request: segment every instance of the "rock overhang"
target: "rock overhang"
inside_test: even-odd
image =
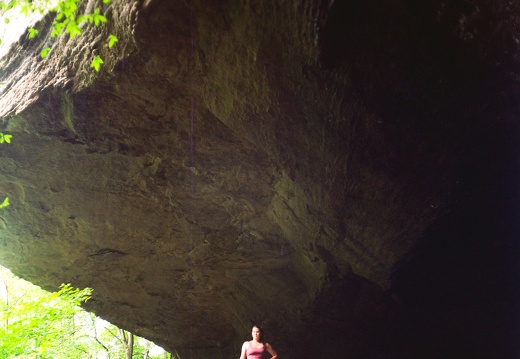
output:
[[[428,231],[465,210],[452,204],[468,193],[464,183],[483,180],[467,171],[469,167],[487,168],[473,157],[483,137],[512,140],[503,133],[515,128],[513,103],[503,103],[484,86],[492,83],[511,97],[517,94],[510,76],[514,69],[514,54],[507,58],[509,72],[487,60],[499,53],[475,59],[471,50],[452,55],[472,62],[471,71],[450,81],[450,53],[443,52],[442,62],[418,63],[391,50],[391,43],[369,44],[370,35],[392,31],[393,26],[376,21],[386,14],[367,11],[365,19],[334,3],[294,1],[286,4],[247,3],[236,1],[216,3],[151,1],[129,3],[113,1],[109,13],[124,46],[107,55],[106,67],[98,74],[88,72],[89,53],[81,44],[94,40],[96,32],[87,30],[83,38],[58,42],[53,57],[41,62],[36,51],[26,56],[28,49],[39,47],[22,42],[12,48],[9,60],[20,59],[9,79],[13,84],[0,96],[4,117],[5,132],[13,133],[16,143],[2,148],[1,189],[14,203],[3,214],[1,263],[34,282],[50,289],[65,281],[94,288],[94,297],[88,307],[111,321],[170,348],[194,348],[202,352],[231,352],[254,321],[263,321],[287,348],[314,326],[324,331],[319,339],[326,341],[327,325],[338,326],[345,332],[328,335],[330,341],[341,338],[362,353],[363,347],[400,307],[389,294],[417,300],[424,297],[408,294],[420,279],[409,274],[418,269],[431,272],[414,264],[413,252],[424,253],[420,244],[440,241]],[[392,15],[413,30],[421,16],[432,17],[403,2]],[[407,31],[397,29],[388,36],[400,39],[399,46],[408,55],[421,34],[406,38]],[[327,43],[333,20],[351,35]],[[455,24],[441,18],[435,31],[456,42],[447,28]],[[342,51],[331,62],[321,57],[337,42]],[[354,340],[364,317],[376,328],[364,328],[361,342]],[[422,56],[441,51],[421,43]],[[503,112],[491,132],[487,130],[499,108]],[[347,16],[353,21],[342,25],[336,14]],[[476,82],[476,69],[487,70]],[[454,102],[453,96],[462,96],[464,101]],[[489,191],[504,184],[490,184]],[[458,270],[455,264],[444,269]]]

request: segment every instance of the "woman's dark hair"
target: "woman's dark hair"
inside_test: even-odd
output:
[[[262,327],[258,325],[254,324],[251,329],[256,328],[259,330],[260,334],[260,338],[259,340],[260,342],[264,342],[264,331]]]

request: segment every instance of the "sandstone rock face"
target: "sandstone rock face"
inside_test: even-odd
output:
[[[518,287],[514,284],[519,212],[518,103],[519,47],[518,10],[506,1],[429,1],[420,5],[410,1],[220,1],[114,0],[104,11],[110,22],[100,28],[85,28],[81,36],[53,41],[50,58],[42,60],[38,52],[50,43],[50,35],[29,42],[22,37],[1,60],[0,112],[3,132],[13,134],[13,143],[0,147],[0,193],[13,203],[0,212],[0,264],[45,289],[54,289],[64,282],[95,289],[87,308],[126,329],[190,358],[237,358],[242,340],[248,339],[251,323],[263,322],[282,358],[512,358],[518,313],[515,309]],[[89,68],[93,54],[101,54],[106,62],[98,74]],[[110,32],[121,39],[112,51],[104,42]],[[44,35],[52,20],[49,16],[36,25]],[[92,0],[81,3],[86,9],[101,5]]]

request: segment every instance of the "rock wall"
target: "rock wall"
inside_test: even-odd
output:
[[[236,358],[253,322],[263,322],[282,358],[461,358],[513,357],[518,316],[515,312],[515,267],[518,203],[518,149],[516,144],[518,105],[518,11],[507,2],[429,1],[421,5],[406,1],[189,1],[113,1],[104,11],[110,22],[72,39],[63,36],[53,43],[50,57],[42,61],[38,52],[49,43],[49,35],[31,42],[21,39],[1,61],[0,111],[3,132],[13,134],[13,143],[0,148],[0,190],[13,204],[1,212],[0,263],[25,278],[50,290],[66,282],[95,289],[88,308],[110,321],[190,358]],[[99,74],[89,68],[92,55],[100,53],[106,61]],[[110,32],[121,40],[111,52],[103,42]],[[44,18],[37,26],[47,32],[52,19]],[[100,4],[93,0],[81,3],[87,9]],[[502,323],[490,332],[491,323]]]

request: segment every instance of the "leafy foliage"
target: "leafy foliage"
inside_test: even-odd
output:
[[[12,135],[6,134],[0,132],[0,144],[7,143],[11,143],[11,141]]]
[[[82,33],[82,26],[89,24],[97,26],[107,22],[107,18],[102,14],[100,8],[95,8],[92,13],[78,14],[78,5],[80,0],[12,0],[8,2],[0,2],[0,14],[5,14],[8,10],[17,9],[21,14],[28,15],[37,12],[41,14],[48,13],[54,13],[55,17],[52,25],[51,34],[51,39],[63,34],[67,34],[70,38],[74,38]],[[103,61],[99,56],[95,56],[92,61],[91,66],[98,72]],[[111,48],[117,43],[118,39],[114,34],[109,34],[107,46]],[[28,30],[28,38],[32,39],[39,34],[38,30],[32,28]],[[41,57],[45,58],[49,55],[50,47],[46,47],[41,52]],[[10,21],[8,17],[3,17],[6,24]],[[104,5],[110,3],[110,0],[103,0]]]
[[[91,290],[87,288],[82,290],[72,288],[69,284],[63,284],[58,292],[51,293],[31,291],[29,298],[25,296],[15,297],[14,301],[4,303],[0,306],[2,310],[0,318],[5,325],[0,329],[0,357],[4,358],[21,357],[45,359],[64,357],[64,351],[74,357],[80,357],[84,349],[82,345],[81,333],[77,331],[77,324],[74,316],[81,310],[79,305],[89,299],[91,295]],[[78,344],[71,342],[71,338],[77,339]],[[71,355],[76,352],[79,356]]]
[[[133,358],[152,359],[167,358],[172,356],[142,338],[135,337],[131,334],[113,325],[98,318],[80,308],[81,304],[89,300],[92,295],[92,289],[77,289],[68,284],[63,284],[57,292],[51,293],[18,278],[0,265],[0,281],[4,284],[0,291],[0,359],[42,359],[101,358],[124,359],[127,351],[124,340],[129,337],[136,338],[133,342]],[[156,348],[156,354],[153,354],[152,348]]]
[[[99,56],[95,56],[93,61],[92,62],[91,67],[93,68],[97,71],[99,71],[101,64],[103,64],[103,61],[101,57]]]
[[[52,49],[49,47],[45,47],[47,48],[42,49],[41,53],[41,57],[44,58],[46,58],[47,57],[49,52]]]
[[[10,205],[9,200],[9,199],[7,196],[0,205],[0,209],[6,207]]]
[[[28,30],[29,34],[28,37],[29,39],[33,39],[39,32],[37,29],[31,28],[29,29]]]
[[[119,41],[117,37],[111,34],[110,34],[108,39],[109,39],[108,47],[111,48]]]

